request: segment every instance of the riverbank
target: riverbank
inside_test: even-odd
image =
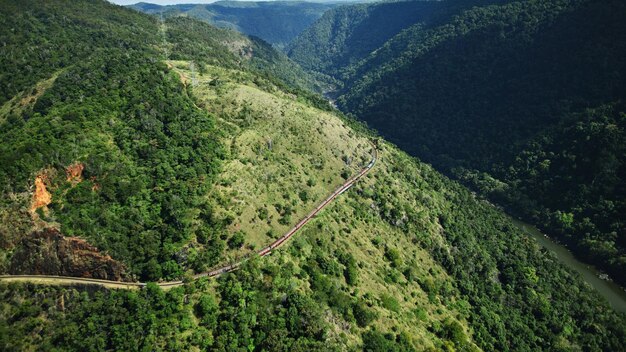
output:
[[[520,229],[533,238],[543,247],[555,253],[558,260],[562,263],[580,274],[584,281],[593,287],[601,296],[605,298],[614,309],[619,312],[626,313],[626,291],[614,282],[600,278],[606,276],[593,267],[577,260],[567,248],[555,242],[539,231],[536,227],[517,219],[511,218],[514,224]]]

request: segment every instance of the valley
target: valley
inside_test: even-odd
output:
[[[449,172],[450,178],[415,156],[408,143],[386,141],[391,132],[413,133],[397,111],[411,111],[404,94],[397,94],[397,103],[370,110],[387,92],[387,75],[397,62],[411,63],[414,56],[394,57],[400,46],[429,50],[459,33],[447,31],[478,17],[477,28],[490,28],[493,10],[505,19],[512,13],[533,15],[538,2],[478,1],[467,3],[456,1],[332,5],[285,47],[212,25],[186,15],[154,16],[99,0],[25,0],[20,2],[0,1],[0,83],[0,349],[8,351],[50,350],[253,351],[620,351],[626,336],[626,315],[591,286],[555,254],[527,234],[528,230],[487,201],[485,193],[468,190],[468,179]],[[365,124],[374,115],[396,127],[380,129],[382,136]],[[337,90],[339,111],[318,93],[329,88]],[[509,191],[499,180],[480,174],[487,186]],[[570,13],[548,6],[545,14]],[[425,28],[450,36],[435,38]],[[424,110],[438,117],[436,105]],[[267,6],[242,2],[242,8]],[[370,70],[370,63],[382,64],[381,70]],[[277,11],[274,24],[286,21]],[[365,105],[355,110],[350,103],[359,101]],[[271,6],[318,6],[278,3]],[[435,71],[441,62],[427,61]],[[451,109],[462,104],[450,99]]]
[[[551,236],[568,245],[578,258],[597,267],[624,287],[625,238],[623,215],[625,210],[624,109],[626,86],[623,57],[625,50],[624,4],[619,1],[564,0],[560,1],[458,1],[373,4],[332,9],[291,43],[287,51],[292,59],[334,85],[338,108],[359,117],[408,153],[434,165],[440,171],[464,184],[516,216],[536,225]],[[355,29],[386,27],[384,15],[397,19],[398,26],[376,40],[367,40],[369,34]],[[419,17],[409,11],[397,12],[409,6],[420,7]],[[338,32],[327,31],[340,25]],[[344,25],[348,16],[353,23]]]
[[[190,17],[207,22],[218,27],[236,30],[245,34],[262,38],[269,43],[278,47],[283,47],[321,16],[327,10],[340,4],[335,2],[312,2],[290,1],[257,2],[249,1],[218,1],[211,4],[186,4],[163,6],[142,2],[128,6],[136,10],[150,14],[167,17],[180,16]]]

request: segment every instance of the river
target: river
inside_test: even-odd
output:
[[[568,267],[580,273],[585,282],[586,282],[596,289],[601,296],[605,298],[614,309],[619,312],[626,312],[626,292],[618,285],[611,281],[604,280],[599,278],[600,272],[593,267],[577,260],[566,247],[554,242],[543,234],[534,226],[512,218],[513,223],[520,229],[537,240],[539,244],[555,253],[559,261]]]

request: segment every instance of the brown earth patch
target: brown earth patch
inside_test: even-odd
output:
[[[21,240],[14,252],[9,269],[10,274],[51,275],[91,278],[121,281],[130,281],[130,277],[123,264],[113,259],[108,255],[100,253],[97,248],[82,239],[74,237],[65,237],[55,228],[46,228],[41,231],[35,232]]]
[[[68,182],[72,182],[74,184],[78,183],[82,181],[82,173],[85,167],[83,163],[75,163],[71,165],[69,165],[66,169],[66,179]]]
[[[32,92],[31,94],[23,96],[20,100],[19,104],[21,107],[25,107],[35,103],[38,99],[45,91],[47,87],[35,87]]]
[[[97,179],[96,176],[92,176],[91,178],[90,176],[90,180],[93,184],[92,189],[92,191],[96,191],[100,190],[101,187],[99,183],[97,183]]]
[[[34,212],[39,208],[44,207],[50,204],[52,200],[52,195],[48,192],[46,184],[49,183],[49,179],[46,173],[43,172],[36,176],[35,181],[35,190],[32,201],[31,206],[31,211]]]

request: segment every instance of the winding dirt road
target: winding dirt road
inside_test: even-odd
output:
[[[236,270],[244,263],[254,255],[263,257],[269,255],[273,251],[281,247],[304,226],[336,198],[349,189],[360,179],[369,173],[374,166],[377,160],[377,148],[372,144],[372,158],[369,164],[362,169],[359,173],[345,181],[345,183],[335,190],[314,209],[285,234],[266,247],[257,252],[242,259],[234,264],[223,266],[207,272],[194,275],[194,279],[205,277],[216,277],[229,272]],[[57,276],[36,275],[1,275],[0,282],[27,282],[54,285],[96,285],[113,289],[138,289],[144,287],[147,283],[137,282],[125,282],[106,280],[88,278]],[[183,285],[183,281],[156,282],[159,287],[166,289]]]

